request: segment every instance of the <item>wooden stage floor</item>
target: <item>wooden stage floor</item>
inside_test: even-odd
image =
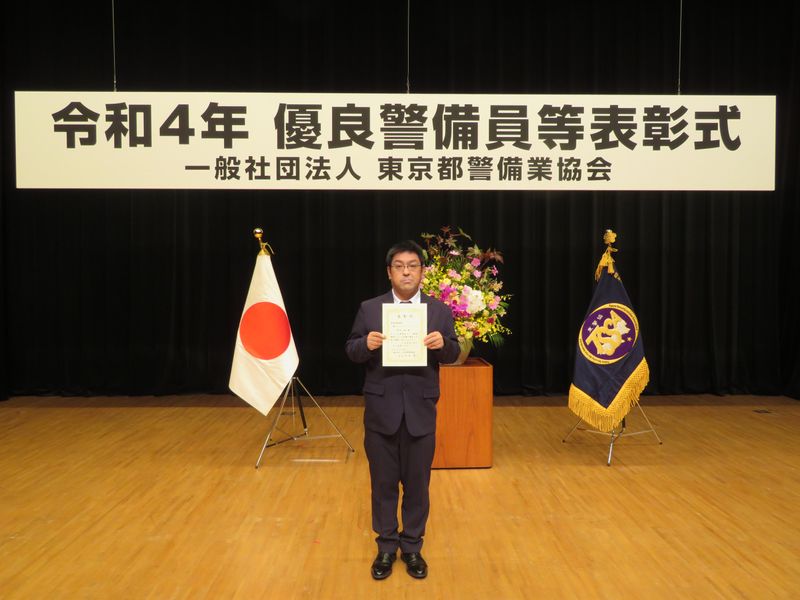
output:
[[[605,466],[608,438],[581,431],[564,444],[561,439],[576,421],[563,398],[498,397],[494,409],[494,465],[491,469],[434,471],[431,484],[432,508],[423,554],[431,567],[427,580],[411,580],[399,562],[389,580],[373,582],[368,569],[375,552],[370,519],[368,470],[362,446],[362,400],[357,397],[317,398],[357,450],[350,455],[340,438],[291,442],[269,449],[260,470],[253,469],[270,421],[231,396],[185,396],[152,398],[16,398],[0,404],[0,597],[7,599],[74,598],[410,599],[623,598],[800,598],[800,402],[782,397],[714,396],[644,397],[643,406],[665,444],[659,446],[651,434],[619,440],[611,467]],[[317,409],[308,408],[311,434],[329,433]],[[642,427],[642,418],[635,410],[627,422],[631,431]]]

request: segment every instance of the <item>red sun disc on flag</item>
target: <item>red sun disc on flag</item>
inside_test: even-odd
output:
[[[247,352],[256,357],[265,360],[276,358],[286,350],[291,338],[291,331],[287,315],[281,307],[271,302],[258,302],[249,307],[242,317],[239,334],[242,342]]]

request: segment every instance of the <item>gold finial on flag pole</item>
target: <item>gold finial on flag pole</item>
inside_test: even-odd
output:
[[[271,247],[267,242],[262,241],[263,231],[261,228],[255,228],[253,231],[254,236],[257,240],[260,246],[260,251],[257,255],[265,255],[269,256],[274,255],[274,251]]]
[[[607,247],[598,264],[595,275],[595,280],[598,281],[602,272],[603,268],[606,268],[608,273],[617,277],[614,267],[614,260],[612,254],[618,250],[611,245],[616,242],[617,234],[608,228],[604,233],[603,240]]]

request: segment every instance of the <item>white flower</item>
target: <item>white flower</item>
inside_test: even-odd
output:
[[[467,310],[470,314],[474,314],[479,312],[485,309],[486,305],[483,297],[483,293],[479,290],[473,290],[468,291],[467,301],[468,300]]]

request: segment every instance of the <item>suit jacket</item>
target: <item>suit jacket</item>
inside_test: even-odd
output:
[[[391,291],[385,294],[362,302],[346,344],[347,355],[353,362],[366,364],[366,373],[363,391],[365,402],[364,425],[368,429],[389,435],[397,431],[404,415],[409,433],[414,436],[421,436],[435,432],[436,418],[436,403],[439,397],[439,363],[451,363],[457,358],[460,350],[455,332],[451,310],[437,299],[421,294],[421,302],[427,305],[427,332],[440,331],[444,340],[444,347],[436,351],[428,350],[428,364],[424,367],[382,367],[382,348],[371,351],[367,348],[366,339],[369,331],[382,331],[382,304],[394,302]]]

